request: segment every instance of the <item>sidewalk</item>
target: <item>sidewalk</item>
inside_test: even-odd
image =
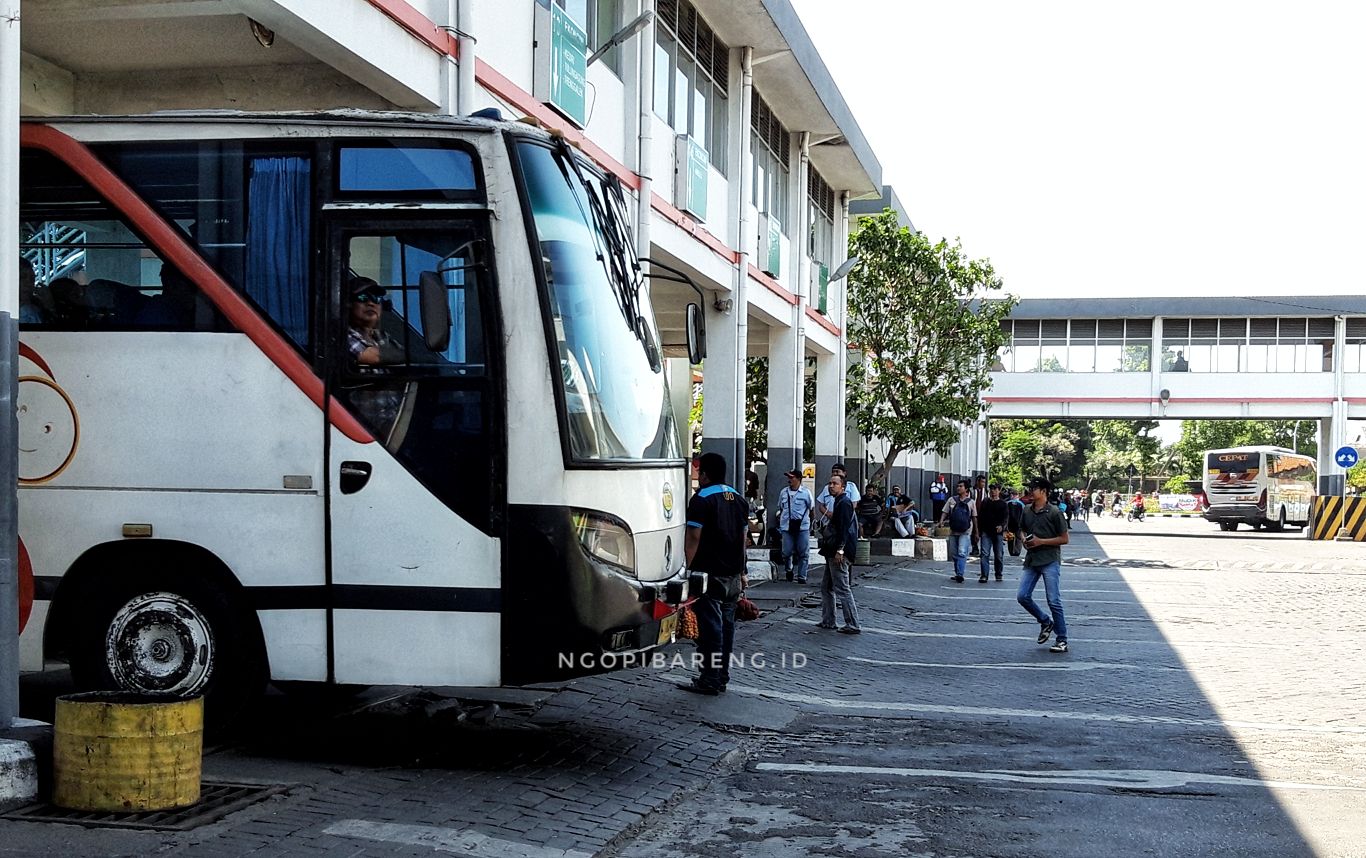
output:
[[[284,793],[205,827],[182,833],[128,831],[0,820],[0,838],[21,854],[77,856],[143,855],[163,851],[192,856],[285,855],[434,855],[433,849],[491,855],[554,856],[594,854],[623,836],[648,817],[744,764],[749,736],[779,729],[798,716],[795,704],[734,692],[714,698],[693,696],[673,687],[690,674],[691,641],[665,648],[665,665],[590,677],[559,686],[496,692],[500,709],[487,725],[449,700],[456,690],[375,689],[352,711],[326,713],[274,694],[253,715],[254,725],[226,745],[206,748],[205,780],[289,785]],[[830,681],[798,675],[791,656],[803,652],[807,623],[792,622],[803,615],[814,623],[813,611],[793,606],[804,592],[817,592],[824,565],[812,565],[812,585],[802,587],[782,581],[753,582],[751,595],[767,613],[737,628],[736,651],[748,660],[733,672],[740,682],[751,683],[760,673],[793,672],[780,685]],[[891,558],[878,558],[882,565],[855,568],[855,583],[889,573]]]

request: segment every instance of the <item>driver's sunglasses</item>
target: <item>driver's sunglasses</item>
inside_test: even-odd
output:
[[[378,304],[382,303],[383,296],[377,293],[369,292],[363,292],[355,294],[355,302],[364,303]]]

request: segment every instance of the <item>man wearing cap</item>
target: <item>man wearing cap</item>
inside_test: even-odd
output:
[[[384,373],[383,365],[403,362],[403,352],[381,328],[383,308],[381,303],[387,291],[370,278],[357,276],[348,281],[349,297],[347,347],[355,363],[354,371],[364,375]],[[401,390],[386,384],[378,384],[351,391],[350,400],[373,431],[386,435],[396,418],[403,399]]]
[[[1068,653],[1068,640],[1060,589],[1061,546],[1069,543],[1068,527],[1060,510],[1048,501],[1052,484],[1044,478],[1035,478],[1028,484],[1022,522],[1023,540],[1026,552],[1017,601],[1040,623],[1041,629],[1036,642],[1043,645],[1056,631],[1056,641],[1049,651],[1055,653]],[[1032,594],[1040,578],[1044,581],[1049,613],[1045,614],[1032,599]]]
[[[789,484],[781,490],[778,501],[778,522],[782,537],[782,551],[787,581],[792,581],[795,576],[798,583],[806,585],[808,577],[809,538],[814,501],[809,490],[802,483],[802,475],[798,470],[784,472]]]

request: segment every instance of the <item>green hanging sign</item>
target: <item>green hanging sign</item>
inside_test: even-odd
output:
[[[564,9],[552,2],[550,9],[551,19],[551,53],[549,102],[581,127],[586,121],[586,80],[587,34]]]

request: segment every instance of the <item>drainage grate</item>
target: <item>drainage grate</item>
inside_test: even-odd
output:
[[[0,815],[0,818],[34,822],[54,822],[92,827],[168,831],[187,831],[220,819],[229,814],[245,808],[268,797],[285,791],[287,787],[282,786],[203,782],[201,788],[201,800],[193,806],[171,810],[122,813],[81,811],[60,808],[50,804],[31,804]]]

